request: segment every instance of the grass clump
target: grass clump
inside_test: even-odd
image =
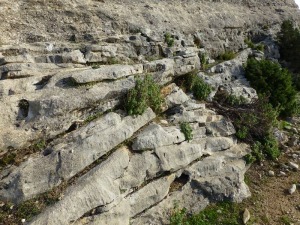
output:
[[[209,206],[199,213],[191,215],[187,213],[186,209],[179,209],[175,207],[171,215],[169,220],[171,225],[239,225],[243,223],[241,219],[239,206],[235,203],[227,202],[222,202],[214,205]]]
[[[185,122],[184,122],[180,124],[180,129],[183,134],[184,134],[185,138],[185,140],[189,141],[193,139],[192,129],[189,123]]]
[[[174,39],[171,35],[170,33],[166,33],[165,36],[165,43],[167,43],[168,47],[170,47],[174,46]]]
[[[125,108],[128,114],[131,115],[139,115],[143,114],[148,107],[150,107],[156,112],[160,112],[163,100],[160,93],[160,89],[159,85],[156,84],[153,79],[150,75],[146,75],[144,79],[143,80],[139,78],[136,79],[136,87],[128,91],[125,101]]]
[[[194,96],[197,100],[206,100],[210,93],[211,93],[212,89],[210,86],[211,85],[206,84],[196,73],[192,73],[188,75],[187,76],[186,82],[187,90],[192,92]]]

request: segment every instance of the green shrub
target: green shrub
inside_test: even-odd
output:
[[[174,37],[173,39],[170,33],[166,33],[165,36],[165,42],[167,43],[168,47],[172,47],[174,44]]]
[[[217,57],[219,60],[230,60],[234,58],[235,58],[236,54],[232,51],[227,51],[221,54]]]
[[[136,80],[136,87],[128,91],[125,102],[125,108],[129,115],[140,115],[144,113],[147,108],[147,107],[151,107],[155,112],[160,112],[163,100],[160,93],[160,87],[155,83],[153,79],[150,75],[146,75],[144,79],[145,80],[142,80],[138,78]]]
[[[246,77],[250,82],[251,86],[256,89],[257,93],[269,96],[269,101],[274,108],[279,108],[281,115],[287,116],[291,115],[295,112],[296,108],[296,92],[292,84],[292,80],[291,75],[288,70],[284,69],[277,63],[268,60],[264,60],[258,61],[250,57],[247,62],[245,69],[246,73]]]
[[[236,136],[240,139],[245,139],[248,135],[248,131],[249,133],[248,127],[244,126],[241,126],[236,133]]]
[[[212,90],[210,86],[203,81],[198,75],[194,73],[190,73],[192,74],[187,75],[187,81],[186,79],[187,89],[189,91],[191,91],[197,100],[206,100]]]
[[[37,205],[36,203],[31,200],[21,203],[17,208],[17,213],[16,213],[19,218],[23,218],[27,220],[29,220],[33,217],[39,214],[41,211]]]
[[[262,151],[268,158],[273,160],[279,157],[280,153],[280,151],[278,147],[278,144],[274,136],[270,134],[268,136],[267,135],[263,141],[262,139]]]
[[[189,123],[185,122],[184,122],[180,124],[180,128],[182,133],[184,134],[185,138],[185,140],[189,141],[192,140],[193,136],[192,131],[192,129]]]
[[[278,39],[280,50],[280,52],[281,58],[291,63],[291,67],[297,71],[298,73],[300,70],[300,65],[299,61],[300,55],[300,32],[298,28],[296,28],[291,20],[286,20],[282,23],[280,32],[278,34]]]
[[[229,95],[228,97],[225,97],[225,100],[229,105],[234,106],[238,106],[242,104],[246,104],[247,103],[247,99],[242,96]]]

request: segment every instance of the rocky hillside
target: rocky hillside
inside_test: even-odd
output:
[[[249,146],[237,141],[234,127],[230,120],[214,111],[207,102],[199,102],[176,81],[190,73],[195,73],[213,87],[209,100],[221,89],[227,93],[243,97],[249,101],[257,96],[244,76],[243,64],[249,56],[279,58],[279,53],[273,39],[281,20],[292,17],[299,21],[299,13],[293,1],[191,1],[83,1],[35,0],[10,2],[5,0],[0,2],[0,13],[6,23],[0,26],[1,35],[0,58],[0,168],[0,200],[9,213],[0,216],[1,224],[121,224],[167,224],[169,216],[175,206],[196,212],[204,208],[211,202],[226,200],[241,201],[251,194],[243,180],[247,166],[242,158],[250,151]],[[150,74],[156,83],[160,85],[164,101],[158,114],[150,108],[140,115],[128,115],[124,109],[124,98],[129,90],[134,88],[137,79],[142,79]],[[248,37],[266,44],[265,53],[249,49],[243,40]],[[226,50],[233,50],[237,52],[235,59],[217,63],[212,57]],[[192,140],[188,140],[181,127],[183,123],[191,127]],[[204,55],[211,67],[206,70],[202,60]]]

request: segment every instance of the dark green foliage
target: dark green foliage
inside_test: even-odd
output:
[[[247,78],[250,82],[251,86],[260,94],[264,95],[269,96],[269,101],[274,108],[279,108],[280,114],[285,116],[292,115],[295,111],[297,106],[296,103],[296,92],[292,84],[292,80],[291,75],[288,70],[284,69],[277,63],[268,60],[264,60],[258,61],[250,57],[247,62],[245,69]]]
[[[229,95],[228,97],[225,97],[225,100],[229,105],[234,106],[238,106],[244,104],[248,103],[247,102],[246,98],[245,98],[242,96]]]
[[[171,35],[170,33],[166,33],[165,36],[165,42],[167,43],[168,47],[172,47],[174,44],[174,39]]]
[[[202,211],[196,214],[190,215],[187,213],[186,209],[181,209],[175,208],[173,213],[171,214],[170,221],[170,225],[238,225],[242,224],[240,213],[240,209],[236,203],[226,202],[222,202],[215,205],[209,206]]]
[[[235,54],[233,51],[227,51],[221,54],[217,57],[219,60],[231,60],[231,59],[235,58],[236,55]]]
[[[184,122],[180,124],[180,128],[182,133],[184,134],[185,138],[185,140],[189,141],[192,140],[193,136],[192,131],[192,129],[189,123],[185,122]]]
[[[248,131],[249,133],[248,127],[245,126],[241,126],[237,132],[236,131],[236,136],[240,139],[245,139],[248,135]]]
[[[153,79],[150,75],[146,75],[143,81],[139,78],[136,79],[136,87],[128,91],[125,102],[125,108],[129,115],[141,115],[148,108],[146,107],[150,107],[156,112],[160,112],[161,106],[163,100],[160,93],[160,87],[155,83]]]
[[[203,81],[198,75],[194,73],[190,73],[192,74],[187,75],[186,84],[188,92],[189,91],[191,91],[197,100],[206,100],[212,90],[210,86]]]
[[[278,42],[279,42],[281,58],[291,63],[292,68],[295,69],[299,72],[300,70],[300,33],[298,28],[295,28],[293,23],[291,20],[287,20],[282,23],[280,32],[278,34]]]

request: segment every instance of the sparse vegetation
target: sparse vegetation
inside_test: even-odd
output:
[[[165,36],[165,43],[167,43],[168,47],[172,47],[174,44],[174,39],[171,35],[170,33],[166,33]]]
[[[258,50],[263,52],[265,47],[263,44],[255,44],[249,39],[245,39],[244,41],[246,45],[247,43],[248,47],[254,50]]]
[[[146,75],[144,79],[143,80],[139,78],[136,79],[136,87],[128,91],[125,101],[125,108],[129,115],[141,115],[148,108],[146,107],[150,107],[156,112],[160,112],[163,100],[160,93],[160,89],[159,85],[156,84],[153,79],[150,75]]]
[[[214,205],[209,206],[199,213],[191,215],[188,213],[186,209],[179,209],[176,206],[170,216],[170,225],[227,225],[238,225],[242,224],[242,219],[240,215],[240,209],[238,204],[229,202],[222,202]]]
[[[185,122],[184,122],[180,124],[180,129],[183,134],[184,134],[185,138],[185,140],[189,141],[193,139],[193,136],[192,131],[193,131],[189,123]]]
[[[224,53],[220,54],[217,58],[220,60],[230,60],[235,58],[236,54],[232,51],[225,51]]]

